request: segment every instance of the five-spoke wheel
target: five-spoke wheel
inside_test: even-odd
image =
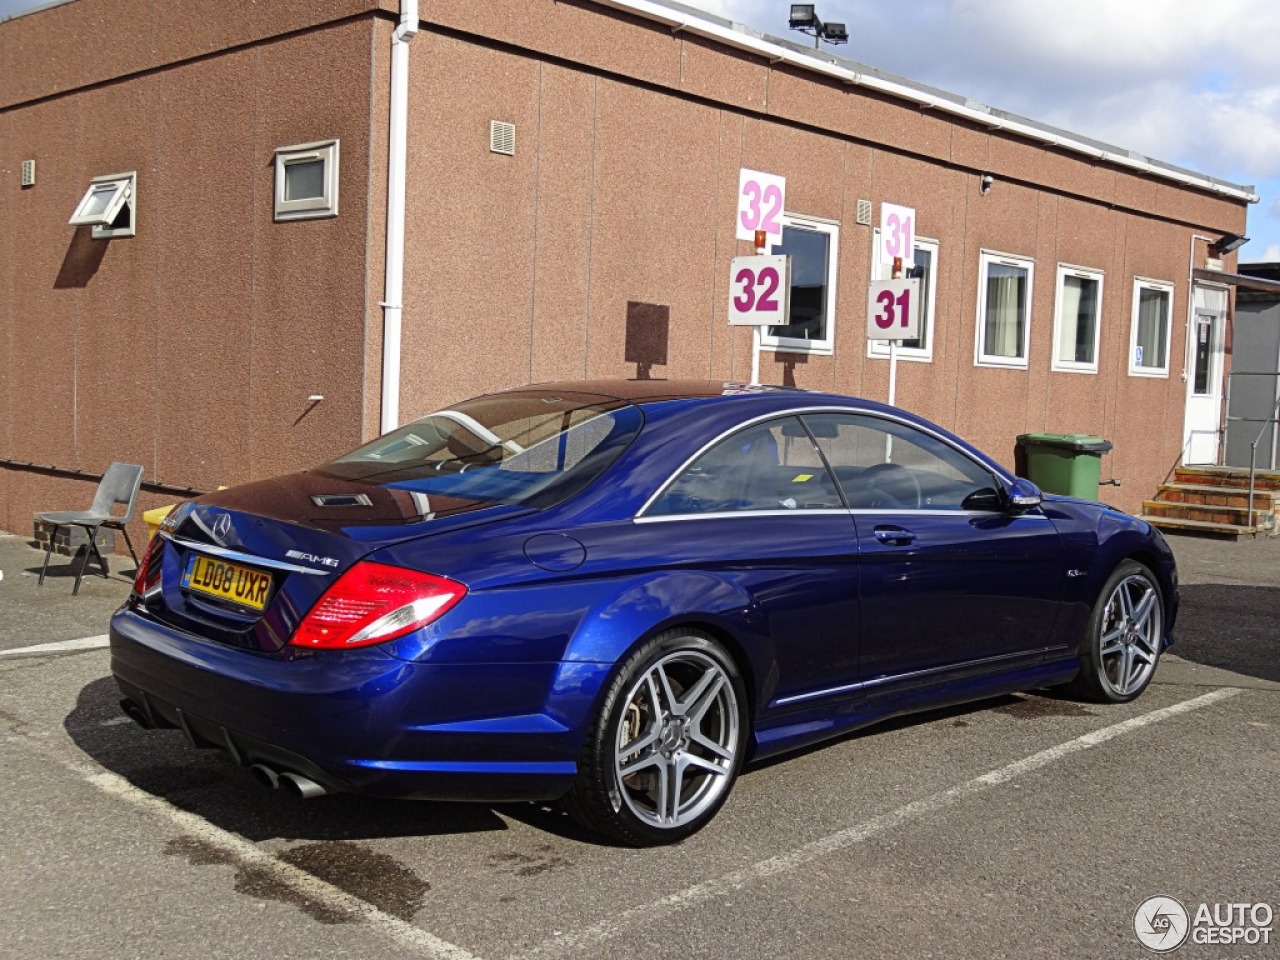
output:
[[[583,753],[577,784],[568,798],[569,809],[586,825],[633,844],[667,843],[684,838],[708,822],[726,799],[740,766],[745,723],[744,692],[735,663],[722,647],[710,638],[692,631],[669,631],[642,645],[622,667],[606,698]]]
[[[1092,699],[1107,702],[1125,702],[1136,698],[1150,682],[1156,668],[1163,640],[1163,602],[1158,584],[1147,568],[1133,561],[1124,561],[1117,568],[1104,586],[1091,618],[1089,634],[1080,651],[1081,671],[1074,684],[1076,691]]]

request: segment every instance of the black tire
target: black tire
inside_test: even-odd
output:
[[[741,767],[747,734],[746,693],[739,669],[725,649],[711,637],[690,629],[671,629],[644,642],[623,662],[603,698],[580,755],[577,778],[563,805],[586,828],[633,846],[652,846],[679,842],[709,823],[726,800]]]
[[[1134,700],[1146,689],[1155,673],[1163,640],[1164,604],[1159,582],[1148,568],[1132,560],[1125,560],[1118,565],[1106,582],[1096,602],[1079,652],[1080,672],[1065,688],[1075,696],[1099,703],[1122,703]]]

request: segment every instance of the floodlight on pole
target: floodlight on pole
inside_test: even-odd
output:
[[[815,41],[815,49],[819,48],[822,41],[832,44],[846,43],[849,39],[845,23],[825,23],[817,16],[815,4],[790,4],[789,27],[800,32],[812,35]]]

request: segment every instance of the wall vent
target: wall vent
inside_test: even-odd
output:
[[[21,162],[21,186],[26,187],[34,185],[36,176],[36,164],[34,159],[28,159]]]
[[[856,210],[856,222],[861,225],[870,225],[872,216],[872,205],[871,201],[861,199],[857,201]]]
[[[500,121],[492,120],[490,124],[490,151],[501,155],[513,156],[515,152],[515,143],[516,129],[514,124]]]

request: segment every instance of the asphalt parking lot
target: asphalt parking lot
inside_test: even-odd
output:
[[[349,957],[506,958],[950,958],[1151,956],[1133,934],[1134,911],[1148,896],[1165,893],[1189,905],[1266,902],[1280,910],[1280,539],[1236,543],[1176,539],[1184,595],[1176,645],[1143,698],[1118,708],[1081,704],[1049,694],[1009,697],[887,724],[828,746],[747,770],[716,822],[680,847],[639,851],[599,844],[554,811],[529,805],[493,807],[374,801],[340,795],[296,802],[265,790],[221,755],[191,750],[176,731],[146,732],[120,716],[103,636],[110,611],[127,595],[132,562],[116,558],[113,579],[89,578],[75,599],[64,564],[38,589],[39,553],[23,538],[0,535],[0,725],[4,810],[0,839],[0,957],[77,958]],[[1271,944],[1184,944],[1177,957],[1280,957],[1273,932]]]

